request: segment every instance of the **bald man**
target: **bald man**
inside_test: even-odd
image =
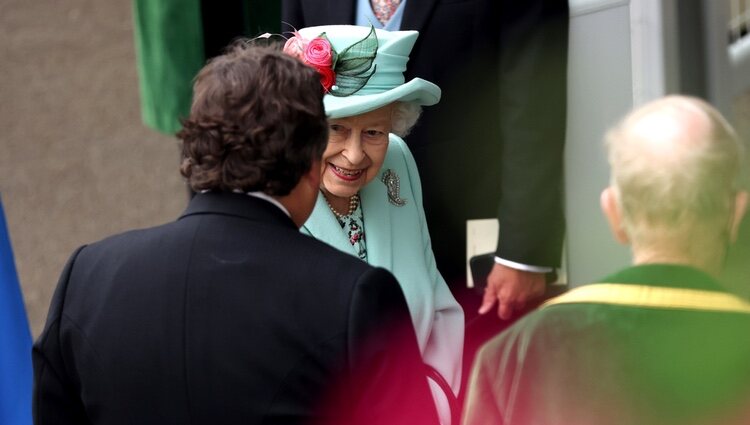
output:
[[[737,189],[742,147],[733,129],[713,107],[698,99],[672,95],[652,102],[630,113],[606,135],[611,169],[611,185],[602,192],[601,205],[616,239],[632,248],[633,265],[592,284],[583,286],[549,302],[488,343],[480,351],[471,376],[464,421],[468,425],[493,424],[750,424],[750,304],[728,292],[716,278],[722,267],[728,245],[733,242],[747,202],[747,194]]]

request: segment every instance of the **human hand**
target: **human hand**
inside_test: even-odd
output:
[[[504,320],[510,319],[515,311],[522,309],[526,303],[542,296],[545,292],[545,274],[520,270],[495,263],[488,277],[482,303],[478,314],[484,314],[491,310],[497,300],[498,304],[498,316]]]

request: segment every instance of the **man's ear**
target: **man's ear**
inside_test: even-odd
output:
[[[738,191],[735,197],[734,210],[732,219],[730,223],[730,239],[733,244],[736,241],[740,226],[740,222],[741,223],[747,208],[748,200],[748,193],[745,191]]]
[[[600,198],[600,206],[608,222],[611,231],[617,241],[625,245],[629,244],[629,238],[624,229],[620,207],[616,197],[615,189],[611,186],[610,186],[602,191]]]

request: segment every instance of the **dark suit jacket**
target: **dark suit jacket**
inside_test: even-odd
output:
[[[401,28],[421,32],[408,62],[406,78],[420,77],[438,84],[443,90],[441,104],[426,108],[420,123],[406,139],[415,157],[424,185],[424,204],[438,266],[448,281],[465,274],[465,219],[498,217],[500,221],[500,240],[497,255],[521,263],[544,266],[559,266],[564,225],[561,194],[563,149],[565,133],[565,101],[568,13],[567,0],[407,0]],[[354,24],[356,0],[283,0],[281,19],[297,28],[327,24]]]
[[[373,268],[301,233],[287,216],[271,203],[242,194],[198,194],[179,220],[159,227],[128,232],[79,249],[68,261],[53,299],[46,325],[33,350],[35,374],[34,413],[36,424],[180,424],[435,423],[436,418],[405,301],[396,280],[386,270]]]

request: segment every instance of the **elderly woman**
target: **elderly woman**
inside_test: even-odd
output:
[[[414,31],[391,32],[356,26],[322,26],[302,29],[287,41],[285,51],[318,70],[326,93],[324,102],[329,122],[329,141],[322,160],[320,194],[312,214],[301,230],[339,249],[357,256],[370,264],[388,269],[396,276],[405,295],[441,421],[447,425],[458,411],[453,403],[460,387],[464,324],[463,311],[452,295],[436,267],[424,214],[420,179],[411,153],[402,138],[416,122],[422,107],[439,102],[440,90],[436,85],[418,78],[405,83],[403,73],[418,33]]]

